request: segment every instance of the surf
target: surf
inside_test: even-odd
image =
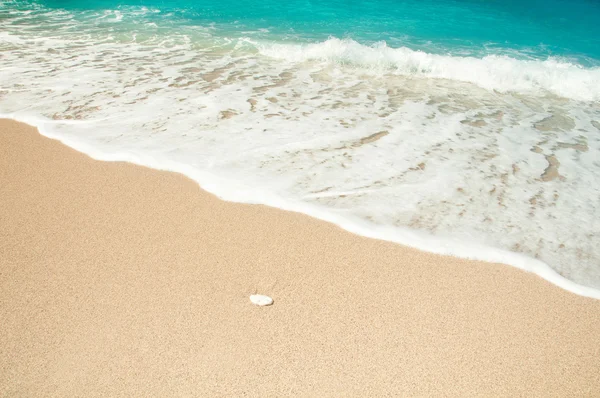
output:
[[[567,98],[584,101],[596,101],[600,99],[600,67],[588,68],[553,57],[545,60],[530,60],[516,59],[506,55],[490,55],[479,58],[441,55],[412,50],[406,47],[392,48],[383,42],[368,46],[349,39],[331,38],[323,42],[308,44],[263,43],[249,40],[257,48],[260,53],[273,58],[293,62],[316,60],[325,61],[362,68],[369,74],[385,74],[389,73],[416,77],[446,79],[472,83],[489,90],[522,92],[529,94],[549,93]]]

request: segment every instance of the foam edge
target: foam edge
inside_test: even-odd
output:
[[[0,113],[0,118],[14,120],[35,127],[42,136],[59,141],[69,147],[85,154],[95,160],[112,162],[121,161],[158,170],[168,171],[182,174],[196,182],[200,188],[226,201],[237,203],[265,205],[287,211],[297,212],[327,222],[334,224],[351,233],[369,238],[392,242],[433,254],[446,255],[463,259],[504,264],[532,273],[558,287],[577,295],[594,299],[600,299],[600,289],[580,285],[562,276],[542,261],[517,253],[505,250],[457,240],[433,236],[405,228],[372,225],[360,220],[347,217],[321,207],[295,200],[286,199],[266,191],[246,186],[239,182],[224,178],[199,170],[187,165],[167,160],[156,159],[145,154],[129,152],[113,153],[105,153],[83,142],[65,138],[53,132],[51,126],[54,122],[38,117]]]

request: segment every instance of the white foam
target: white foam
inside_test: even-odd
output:
[[[56,139],[73,148],[88,155],[94,159],[104,161],[124,161],[151,168],[175,172],[185,175],[198,183],[202,188],[224,200],[241,203],[255,204],[259,203],[289,211],[302,213],[321,220],[333,223],[348,231],[365,237],[394,242],[428,252],[456,257],[510,265],[528,272],[532,272],[551,283],[577,295],[596,299],[600,299],[600,289],[580,285],[563,277],[543,262],[517,253],[467,242],[462,240],[438,237],[401,227],[377,226],[344,214],[338,214],[322,207],[300,201],[285,199],[269,191],[264,191],[237,181],[228,180],[183,164],[165,160],[158,161],[154,158],[146,154],[113,151],[105,153],[83,142],[67,139],[63,136],[52,133],[52,124],[37,117],[19,117],[14,114],[0,114],[0,118],[8,118],[20,121],[37,127],[41,134],[49,138]],[[249,299],[258,306],[266,300],[253,295]]]
[[[309,44],[296,44],[264,43],[248,40],[259,48],[260,53],[276,58],[296,62],[311,60],[326,60],[332,62],[356,65],[372,71],[389,73],[391,71],[400,75],[449,79],[473,83],[481,87],[502,92],[516,91],[529,93],[542,90],[572,99],[588,101],[600,99],[600,68],[586,68],[554,58],[543,61],[537,60],[519,60],[506,56],[491,55],[480,58],[431,54],[406,48],[390,48],[384,42],[371,46],[362,45],[350,39],[331,38],[324,42]]]

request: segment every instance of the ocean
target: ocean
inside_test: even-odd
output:
[[[180,0],[158,1],[0,1],[0,114],[37,126],[42,133],[98,159],[126,161],[185,174],[224,200],[268,205],[309,214],[365,236],[398,242],[432,252],[506,263],[533,272],[577,294],[600,297],[600,2],[591,0],[489,0],[250,1]]]

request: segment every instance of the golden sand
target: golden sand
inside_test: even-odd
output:
[[[186,177],[127,164],[95,161],[59,143],[40,136],[34,128],[5,119],[0,125],[0,396],[13,397],[321,396],[600,396],[600,301],[579,297],[532,275],[507,266],[439,256],[350,234],[337,227],[303,215],[260,206],[226,203],[207,193]],[[252,306],[248,297],[254,293],[270,295],[276,302],[270,307]]]

